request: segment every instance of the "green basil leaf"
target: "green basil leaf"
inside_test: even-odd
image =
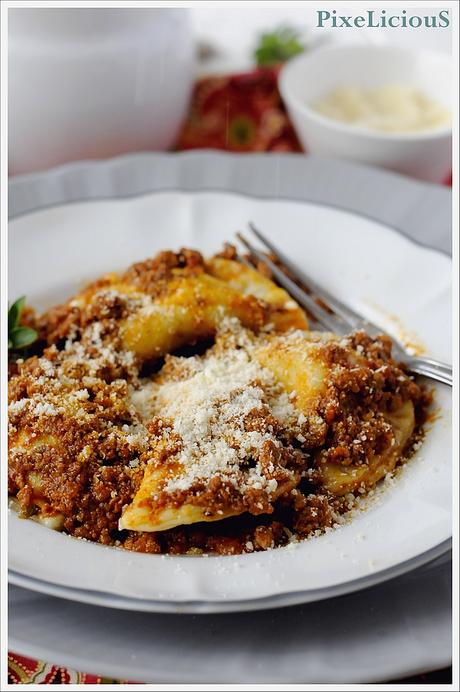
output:
[[[8,330],[10,331],[17,327],[22,312],[25,305],[26,296],[22,296],[15,301],[11,306],[8,311]]]
[[[30,345],[35,342],[38,336],[37,332],[33,329],[25,326],[21,326],[14,329],[10,334],[10,340],[12,341],[14,349],[19,349],[24,348]]]
[[[270,33],[265,33],[261,35],[259,43],[254,52],[254,57],[258,66],[273,66],[285,62],[294,56],[304,51],[305,47],[301,41],[300,34],[296,29],[289,27],[282,27],[277,30]]]

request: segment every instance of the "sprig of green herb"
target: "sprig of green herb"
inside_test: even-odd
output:
[[[8,350],[14,351],[23,349],[35,342],[38,337],[38,333],[32,328],[20,324],[20,319],[25,306],[25,296],[22,296],[12,304],[8,311]]]
[[[254,52],[254,57],[258,66],[273,66],[285,62],[289,59],[305,50],[305,46],[301,43],[299,31],[291,27],[282,27],[275,31],[262,34],[259,43]]]

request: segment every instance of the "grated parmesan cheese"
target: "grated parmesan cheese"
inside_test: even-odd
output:
[[[263,490],[270,496],[277,492],[278,482],[266,475],[271,469],[262,469],[259,457],[265,443],[269,442],[277,447],[281,444],[271,425],[262,426],[261,430],[253,429],[248,423],[250,416],[256,414],[266,420],[270,415],[281,425],[295,425],[300,417],[289,397],[274,381],[272,375],[251,356],[251,343],[240,336],[238,347],[212,350],[202,357],[170,358],[168,362],[176,377],[158,382],[147,382],[139,389],[131,392],[131,403],[144,420],[157,416],[164,421],[169,433],[180,440],[180,450],[177,459],[182,469],[167,481],[163,491],[170,492],[187,490],[198,481],[208,480],[219,476],[244,493],[248,489]]]

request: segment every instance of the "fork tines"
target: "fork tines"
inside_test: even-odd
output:
[[[278,266],[272,261],[268,255],[259,250],[249,241],[242,234],[238,232],[237,237],[250,253],[250,255],[267,266],[278,283],[287,290],[290,295],[311,314],[320,325],[329,330],[340,334],[344,334],[348,332],[349,328],[342,320],[319,305],[314,298],[299,286]],[[274,256],[278,259],[279,255],[273,246],[269,248]]]
[[[427,376],[452,386],[452,369],[450,365],[427,357],[410,355],[400,342],[380,327],[341,301],[304,273],[300,272],[288,258],[250,222],[249,228],[270,254],[260,250],[244,237],[241,233],[237,233],[237,237],[250,252],[250,256],[265,264],[270,270],[274,278],[316,321],[322,327],[340,335],[344,335],[356,330],[364,330],[371,336],[385,334],[392,338],[394,357],[398,358],[412,372]]]

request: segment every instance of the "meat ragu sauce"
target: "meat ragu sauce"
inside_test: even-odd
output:
[[[216,474],[202,490],[194,483],[157,501],[173,510],[193,501],[209,520],[159,531],[119,529],[121,517],[141,487],[147,465],[168,463],[167,454],[159,461],[158,444],[164,441],[165,422],[158,411],[151,420],[141,419],[131,396],[153,378],[174,381],[174,367],[186,368],[186,358],[200,366],[213,347],[214,335],[222,327],[198,324],[195,339],[191,338],[173,355],[150,356],[126,348],[123,329],[133,309],[152,313],[151,303],[167,298],[173,281],[207,274],[207,265],[198,251],[184,250],[178,253],[166,252],[131,267],[123,276],[102,278],[75,298],[36,319],[28,312],[27,319],[41,334],[33,355],[10,362],[9,393],[9,493],[15,500],[21,516],[34,518],[75,537],[146,553],[195,554],[238,554],[281,546],[317,534],[344,521],[344,514],[399,462],[407,458],[420,439],[430,397],[391,357],[391,342],[385,337],[374,339],[360,332],[345,338],[314,342],[328,375],[306,415],[300,412],[300,393],[291,388],[288,399],[296,409],[296,423],[291,427],[262,406],[258,411],[257,429],[253,410],[242,421],[242,433],[269,430],[278,459],[278,481],[271,481],[276,492],[255,489],[249,498],[233,486],[233,498],[242,514],[226,517],[231,499],[223,476]],[[259,323],[245,327],[257,347],[278,338],[288,354],[290,333],[272,336],[270,317],[272,308],[264,300],[250,296]],[[398,446],[398,436],[389,423],[410,401],[416,416],[389,467],[374,469],[376,460]],[[279,479],[290,471],[290,480],[284,491]],[[234,262],[234,254],[228,248],[221,257]],[[244,461],[245,473],[250,473],[251,459]],[[272,367],[270,356],[263,368]],[[232,331],[240,322],[234,317]],[[266,409],[266,421],[259,418]]]

